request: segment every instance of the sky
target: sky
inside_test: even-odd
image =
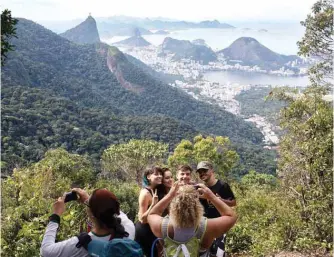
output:
[[[170,0],[166,1],[152,0],[85,0],[1,0],[0,9],[2,10],[7,8],[11,10],[14,17],[21,17],[37,21],[57,21],[64,20],[85,19],[90,12],[93,17],[107,17],[117,15],[123,15],[139,17],[165,17],[180,20],[192,21],[209,20],[216,19],[222,22],[237,21],[261,21],[284,22],[305,20],[307,14],[311,13],[311,7],[317,0],[215,0]]]

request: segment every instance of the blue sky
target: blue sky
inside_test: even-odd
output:
[[[279,22],[304,20],[307,14],[311,12],[311,7],[316,0],[282,0],[278,1],[264,0],[207,0],[203,1],[197,0],[170,0],[166,1],[152,0],[122,0],[118,1],[112,0],[16,0],[2,0],[0,7],[2,9],[9,8],[12,12],[13,16],[26,18],[36,21],[48,21],[82,19],[86,18],[90,12],[95,17],[106,17],[116,15],[123,15],[139,17],[155,17],[159,16],[181,20],[196,21],[208,19],[217,19],[221,21],[270,21]]]

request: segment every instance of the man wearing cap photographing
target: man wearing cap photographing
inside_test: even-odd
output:
[[[236,206],[236,202],[235,197],[228,183],[222,181],[216,178],[213,166],[211,162],[207,161],[202,161],[198,163],[196,172],[198,173],[200,178],[211,191],[218,197],[228,205],[232,207]],[[225,246],[226,234],[223,234],[220,238],[216,238],[210,249],[210,256],[226,257]],[[210,202],[205,199],[200,199],[205,211],[205,216],[209,218],[215,218],[220,216],[218,210]]]

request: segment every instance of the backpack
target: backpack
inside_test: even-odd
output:
[[[97,240],[92,240],[89,234],[85,233],[81,233],[78,237],[79,241],[76,247],[78,248],[82,246],[85,248],[92,257],[144,257],[143,252],[139,244],[133,240],[126,238],[125,239],[121,238],[115,238],[109,241]]]
[[[188,241],[184,242],[179,242],[170,238],[167,234],[168,231],[169,217],[165,216],[162,222],[162,238],[164,241],[164,257],[198,257],[200,250],[200,244],[202,240],[204,234],[206,230],[207,220],[204,216],[202,218],[199,225],[196,229],[194,234]]]

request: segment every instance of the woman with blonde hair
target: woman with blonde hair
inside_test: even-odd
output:
[[[148,217],[148,222],[155,236],[164,239],[166,256],[188,256],[192,257],[203,256],[207,256],[207,252],[215,238],[228,231],[235,223],[237,219],[236,213],[227,205],[216,196],[212,192],[209,188],[202,184],[195,185],[188,185],[180,186],[177,181],[173,186],[167,195],[153,207]],[[208,219],[203,216],[204,211],[198,197],[206,199],[212,203],[219,212],[221,216],[217,218]],[[161,216],[165,208],[170,204],[169,216],[165,217]]]

